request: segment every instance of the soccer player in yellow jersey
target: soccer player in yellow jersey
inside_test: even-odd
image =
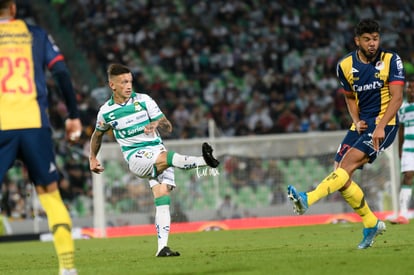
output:
[[[16,159],[20,159],[25,164],[31,180],[35,186],[40,202],[47,215],[49,227],[53,234],[54,244],[59,263],[59,274],[72,275],[77,274],[74,264],[74,243],[71,232],[72,221],[58,191],[58,172],[56,168],[51,128],[47,112],[48,104],[45,71],[46,68],[52,73],[63,95],[68,111],[68,118],[66,122],[66,138],[75,143],[79,139],[82,129],[76,99],[68,70],[62,55],[47,33],[39,27],[26,24],[23,20],[15,19],[16,13],[16,3],[12,0],[0,0],[0,146],[0,185],[5,175]]]
[[[342,86],[349,113],[353,122],[339,148],[335,158],[335,170],[330,174],[313,190],[309,192],[297,192],[293,186],[288,185],[288,196],[294,204],[295,213],[302,214],[312,205],[325,196],[339,190],[345,200],[361,218],[364,226],[363,233],[363,240],[359,243],[358,248],[363,249],[371,247],[376,236],[382,234],[386,228],[385,223],[379,220],[370,209],[365,199],[363,191],[352,179],[353,172],[368,163],[372,163],[380,153],[392,144],[398,132],[398,118],[397,113],[402,103],[405,74],[402,60],[396,53],[380,48],[380,26],[374,19],[364,19],[356,26],[354,39],[357,49],[344,56],[337,64],[337,75]]]

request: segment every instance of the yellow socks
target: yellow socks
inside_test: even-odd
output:
[[[365,228],[370,228],[375,226],[378,220],[378,219],[373,213],[370,209],[366,201],[365,202],[364,194],[360,187],[353,181],[352,181],[349,187],[345,190],[340,193],[346,201],[362,219],[363,224]]]
[[[342,168],[338,168],[330,174],[311,192],[307,192],[308,206],[312,205],[320,199],[342,188],[349,179],[348,173]]]
[[[39,200],[45,211],[48,219],[48,224],[51,231],[53,235],[55,249],[58,257],[60,269],[74,269],[74,243],[71,232],[72,224],[71,219],[67,210],[62,200],[58,191],[51,193],[47,193],[39,195]]]
[[[370,209],[366,201],[365,202],[364,194],[360,187],[353,181],[352,181],[349,187],[345,190],[341,192],[341,194],[345,200],[354,210],[362,219],[363,224],[365,228],[370,228],[375,226],[378,220],[377,218]],[[338,168],[324,179],[313,191],[307,193],[307,200],[308,206],[312,205],[320,199],[342,188],[346,183],[350,179],[348,174],[343,168]]]

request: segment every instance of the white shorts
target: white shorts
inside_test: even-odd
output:
[[[173,187],[174,188],[176,187],[174,173],[174,168],[172,167],[170,167],[165,170],[159,175],[158,175],[156,179],[153,178],[149,180],[149,184],[151,188],[156,185],[162,183],[166,184]]]
[[[414,171],[414,153],[410,152],[404,152],[403,150],[401,158],[401,172]]]
[[[138,151],[130,157],[128,164],[129,166],[129,170],[135,175],[141,178],[149,178],[150,180],[149,184],[151,188],[155,185],[160,183],[164,183],[175,187],[174,172],[174,168],[170,167],[162,172],[161,174],[157,175],[156,174],[155,164],[157,159],[161,152],[165,152],[166,148],[162,145],[158,145],[152,147],[144,148]]]

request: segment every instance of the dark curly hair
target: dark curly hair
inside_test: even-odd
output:
[[[357,24],[354,31],[355,35],[356,36],[360,36],[365,33],[375,33],[375,32],[379,33],[380,31],[380,27],[378,22],[372,19],[363,19]]]

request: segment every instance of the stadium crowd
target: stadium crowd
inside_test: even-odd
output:
[[[370,17],[378,19],[383,27],[382,44],[384,48],[398,50],[406,65],[407,74],[414,74],[412,45],[414,41],[414,3],[407,0],[342,0],[338,1],[318,0],[303,1],[239,0],[221,0],[207,1],[189,0],[175,1],[121,0],[115,1],[95,0],[51,1],[47,2],[58,15],[60,27],[68,29],[77,47],[87,58],[87,64],[95,74],[99,85],[94,87],[73,80],[79,92],[78,97],[84,128],[82,143],[77,146],[69,148],[62,140],[65,110],[53,81],[49,82],[50,96],[50,112],[57,142],[58,161],[62,169],[63,181],[67,180],[70,184],[61,184],[65,199],[72,203],[80,197],[90,200],[91,183],[87,157],[89,136],[93,131],[97,109],[110,95],[110,90],[106,88],[106,67],[113,62],[122,62],[134,70],[136,89],[147,93],[157,101],[174,126],[174,131],[168,138],[181,139],[208,136],[208,120],[213,118],[221,136],[236,136],[336,130],[349,128],[350,120],[335,74],[335,68],[338,58],[354,48],[351,26],[360,19]],[[38,19],[41,14],[31,14],[29,1],[23,1],[27,6],[22,15]],[[18,184],[22,198],[25,192],[24,185]],[[80,70],[72,65],[72,72]],[[12,176],[5,181],[13,182]]]

